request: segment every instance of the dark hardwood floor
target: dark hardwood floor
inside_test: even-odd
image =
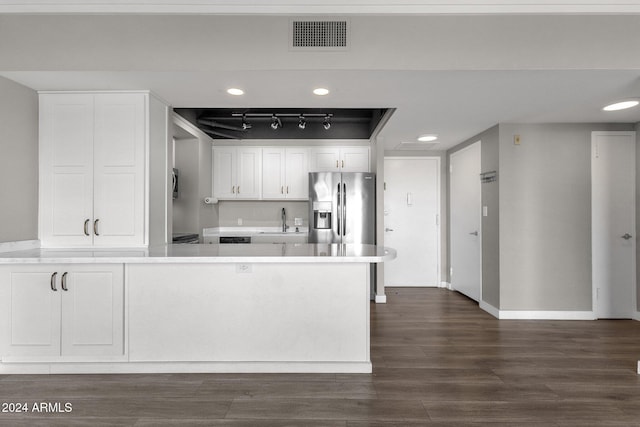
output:
[[[476,303],[456,293],[440,289],[387,288],[388,305],[372,305],[372,358],[374,371],[371,375],[323,374],[209,374],[0,376],[0,402],[69,402],[74,406],[71,413],[43,414],[0,413],[0,426],[166,426],[183,425],[206,426],[396,426],[400,425],[453,426],[640,426],[640,376],[636,374],[636,365],[640,357],[640,321],[498,321],[480,309]]]

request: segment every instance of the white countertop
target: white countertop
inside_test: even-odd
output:
[[[394,249],[371,245],[287,243],[278,244],[266,243],[262,244],[182,244],[157,246],[146,249],[32,249],[20,251],[0,253],[0,264],[14,264],[93,263],[378,263],[392,260],[397,256]]]

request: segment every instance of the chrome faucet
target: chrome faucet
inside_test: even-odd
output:
[[[282,222],[282,232],[286,232],[287,227],[286,222],[286,213],[285,208],[282,208],[281,216]]]

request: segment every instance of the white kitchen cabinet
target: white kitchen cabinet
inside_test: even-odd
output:
[[[149,122],[149,93],[40,93],[40,218],[39,237],[44,247],[117,246],[145,246],[148,242],[146,232],[147,223],[145,187],[146,181],[145,168]]]
[[[364,146],[348,147],[341,147],[330,146],[326,147],[313,147],[311,154],[311,163],[310,172],[369,172],[369,148]]]
[[[262,160],[262,199],[308,199],[308,173],[309,169],[308,160],[308,149],[304,147],[269,147],[263,149]]]
[[[124,356],[124,283],[123,266],[119,264],[91,265],[76,265],[53,264],[46,265],[0,266],[0,305],[2,309],[0,320],[0,356],[4,360],[23,361],[106,360],[116,360]]]
[[[214,197],[221,199],[259,199],[261,195],[262,173],[262,149],[259,147],[213,147],[213,179]]]

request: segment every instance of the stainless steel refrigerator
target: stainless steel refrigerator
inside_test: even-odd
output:
[[[375,244],[375,212],[376,208],[375,197],[375,173],[349,173],[317,172],[309,174],[309,235],[308,242],[313,243],[344,243]]]

